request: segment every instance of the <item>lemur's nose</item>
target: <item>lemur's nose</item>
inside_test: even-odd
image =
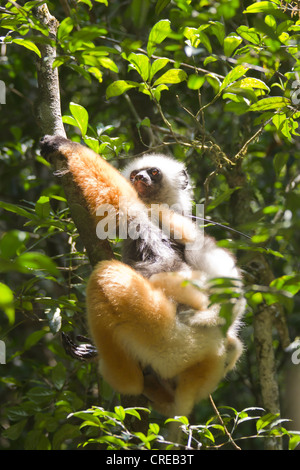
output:
[[[148,185],[151,181],[151,179],[148,174],[144,169],[134,176],[136,181],[141,181],[147,184],[148,182]]]

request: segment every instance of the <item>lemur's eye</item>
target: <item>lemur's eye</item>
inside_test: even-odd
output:
[[[158,176],[160,174],[160,170],[156,168],[152,168],[150,171],[151,175],[154,176]]]

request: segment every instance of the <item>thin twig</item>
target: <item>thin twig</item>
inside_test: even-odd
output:
[[[209,397],[213,408],[220,422],[223,427],[225,432],[229,439],[229,440],[236,450],[241,450],[241,448],[236,444],[226,426],[215,404],[211,395]]]

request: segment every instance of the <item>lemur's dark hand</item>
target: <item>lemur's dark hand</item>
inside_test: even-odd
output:
[[[50,157],[56,153],[60,154],[59,153],[59,148],[60,146],[68,141],[67,139],[61,136],[56,135],[50,136],[52,135],[46,135],[40,140],[41,154],[42,156],[47,159],[52,158]]]

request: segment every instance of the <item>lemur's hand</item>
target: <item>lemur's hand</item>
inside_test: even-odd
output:
[[[64,158],[64,157],[59,151],[60,146],[69,142],[68,141],[67,139],[61,136],[56,135],[50,136],[52,135],[46,135],[40,140],[41,154],[44,158],[49,159],[56,154],[62,158]]]

